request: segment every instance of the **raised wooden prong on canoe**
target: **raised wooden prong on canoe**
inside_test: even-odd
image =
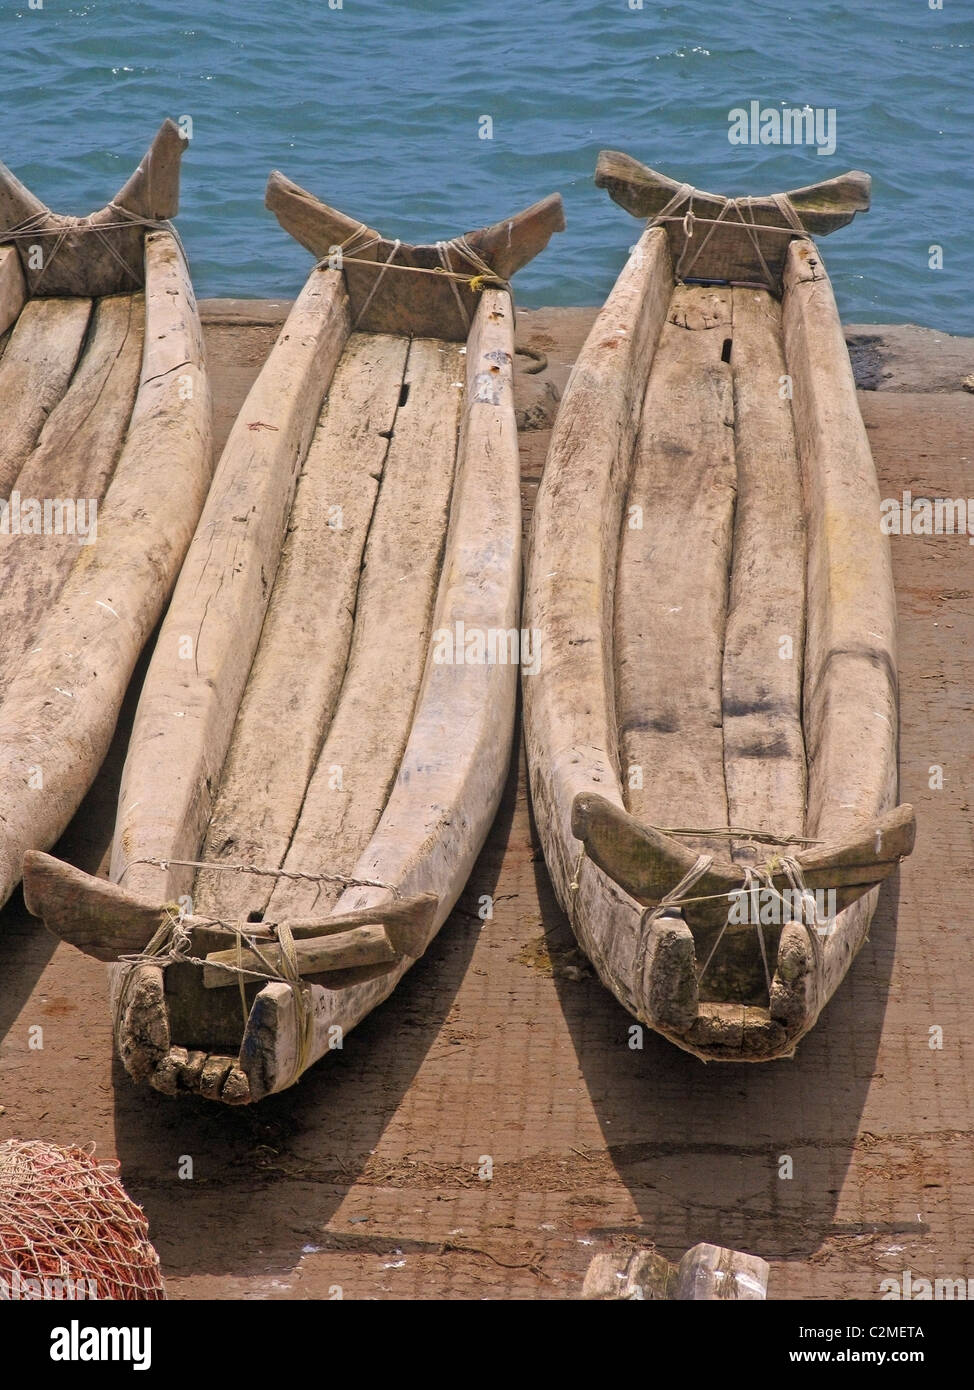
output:
[[[820,999],[818,984],[815,977],[813,952],[806,928],[795,921],[783,924],[779,940],[776,964],[769,1000],[769,1015],[791,1034],[803,1029],[807,1021],[814,1019],[825,1001]]]
[[[491,267],[497,276],[506,280],[543,250],[553,234],[563,231],[565,226],[563,203],[560,194],[551,194],[511,217],[480,230],[467,233],[464,239]]]
[[[672,203],[665,225],[675,265],[687,264],[678,274],[684,279],[761,285],[779,289],[789,237],[804,232],[823,236],[851,222],[856,213],[870,208],[870,176],[857,170],[782,194],[737,199],[693,188],[677,201],[683,185],[619,151],[603,150],[598,157],[595,180],[619,205],[638,218],[656,218]],[[793,226],[783,204],[788,205],[800,226]],[[688,214],[700,224],[695,235],[692,221],[683,222]],[[765,266],[774,283],[768,286]]]
[[[276,170],[269,175],[264,201],[284,229],[319,259],[344,272],[355,327],[365,331],[429,336],[465,342],[480,297],[469,282],[505,281],[544,248],[551,236],[565,227],[561,196],[555,193],[508,219],[454,239],[428,245],[415,245],[393,240],[324,203]]]
[[[179,205],[180,161],[188,143],[187,137],[182,134],[175,122],[168,118],[162,124],[143,160],[113,200],[113,205],[141,218],[161,221],[176,217]]]
[[[390,966],[405,957],[414,960],[423,954],[430,937],[438,900],[433,894],[422,894],[378,909],[365,909],[320,920],[288,924],[294,941],[294,956],[300,976],[311,976],[366,967]],[[281,946],[272,942],[259,947],[259,954],[246,949],[228,949],[208,954],[203,972],[203,985],[210,990],[236,985],[238,969],[243,969],[254,978],[269,977],[267,968],[283,974],[283,954]]]
[[[584,1300],[615,1301],[665,1301],[765,1300],[771,1267],[761,1257],[701,1242],[688,1251],[676,1266],[654,1249],[642,1249],[629,1256],[605,1253],[594,1256],[586,1273],[581,1295]]]
[[[681,1034],[691,1027],[697,1016],[699,995],[695,942],[689,927],[680,914],[664,914],[650,926],[647,940],[638,948],[645,951],[646,966],[641,982],[643,999],[653,1025],[663,1031]]]
[[[178,921],[187,937],[189,954],[204,953],[234,942],[235,932],[224,924],[183,914],[177,904],[149,904],[111,882],[88,874],[40,851],[28,851],[23,858],[23,886],[25,902],[32,915],[39,917],[54,935],[92,957],[111,964],[142,952],[160,928]],[[268,925],[247,923],[246,934],[248,938],[272,940]]]
[[[363,250],[355,253],[372,260],[376,259],[374,246],[365,247],[365,243],[374,243],[381,240],[381,234],[325,203],[277,170],[273,170],[269,175],[265,191],[265,206],[274,213],[281,226],[297,241],[319,259],[326,258],[354,237],[363,244]]]
[[[892,872],[899,860],[911,854],[915,844],[916,827],[913,806],[903,803],[844,841],[835,844],[805,849],[795,856],[810,887],[873,885]]]
[[[142,903],[111,882],[97,878],[40,851],[29,851],[24,856],[23,889],[26,906],[54,935],[88,955],[105,962],[116,962],[121,955],[139,953],[172,913],[165,907]]]
[[[585,845],[586,854],[604,872],[644,906],[656,905],[692,870],[698,856],[678,841],[658,830],[643,825],[621,807],[596,794],[581,793],[575,797],[572,807],[572,834]],[[689,923],[702,914],[706,924],[719,924],[726,920],[729,894],[740,888],[743,881],[741,871],[729,862],[716,862],[693,886],[693,897],[714,898],[712,902],[694,905],[695,913],[687,906],[683,914]]]
[[[306,921],[296,920],[288,924],[295,940],[340,933],[377,923],[382,925],[397,955],[404,956],[414,960],[423,955],[429,943],[439,900],[434,893],[421,893],[407,898],[390,901],[376,908],[365,908],[334,915],[325,919]]]
[[[595,178],[596,185],[606,190],[617,203],[638,218],[649,218],[658,214],[674,196],[680,187],[679,182],[662,174],[625,153],[603,149],[598,156]],[[826,234],[851,222],[856,212],[868,210],[870,203],[871,180],[869,174],[854,170],[828,180],[791,191],[787,196],[800,214],[807,230],[817,235]],[[694,190],[694,200],[702,216],[716,216],[728,200],[727,196]],[[753,205],[770,201],[770,197],[750,199]]]
[[[572,831],[594,863],[645,907],[659,904],[696,864],[696,854],[662,831],[641,824],[625,810],[595,793],[581,793],[575,798],[572,811]],[[912,806],[903,804],[839,843],[802,849],[793,855],[808,889],[836,891],[836,910],[842,910],[890,875],[902,859],[912,852],[915,839],[915,818]],[[742,870],[731,861],[716,859],[687,896],[712,899],[705,902],[688,902],[680,909],[690,926],[713,927],[726,922],[731,896],[739,893],[745,882]],[[768,858],[771,881],[779,893],[792,885],[769,845]]]
[[[113,200],[102,209],[84,218],[53,212],[0,162],[0,247],[9,240],[16,247],[29,293],[47,296],[101,296],[133,291],[145,284],[143,245],[148,223],[161,223],[177,214],[180,158],[189,142],[172,120],[165,120],[141,163]]]

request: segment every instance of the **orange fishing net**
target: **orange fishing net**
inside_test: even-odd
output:
[[[165,1299],[158,1256],[148,1238],[148,1226],[141,1209],[127,1196],[117,1176],[119,1165],[116,1161],[100,1162],[80,1147],[63,1148],[40,1141],[8,1141],[0,1145],[0,1300],[70,1298],[113,1300]]]

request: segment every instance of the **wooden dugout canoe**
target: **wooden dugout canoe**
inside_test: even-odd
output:
[[[282,224],[320,258],[295,304],[231,432],[147,675],[124,774],[109,884],[40,855],[30,855],[24,872],[27,903],[58,935],[104,960],[164,949],[166,968],[144,958],[111,969],[116,1042],[129,1073],[166,1093],[192,1092],[237,1105],[285,1089],[394,989],[446,919],[466,882],[499,804],[512,747],[517,671],[509,650],[490,661],[450,661],[443,634],[516,633],[521,581],[519,464],[513,401],[514,319],[507,279],[564,225],[557,195],[504,223],[431,248],[389,242],[273,173],[266,197]]]
[[[897,755],[895,612],[888,543],[880,531],[878,487],[832,290],[812,233],[827,233],[868,205],[869,179],[858,172],[781,197],[732,201],[678,185],[623,155],[603,151],[595,180],[634,215],[651,218],[583,347],[560,409],[537,502],[525,601],[524,625],[541,633],[541,671],[522,680],[533,809],[555,891],[602,980],[636,1017],[700,1058],[754,1062],[790,1054],[839,984],[865,937],[882,882],[913,847],[913,809],[895,806]],[[796,889],[823,893],[814,923]]]
[[[72,818],[107,752],[123,697],[136,661],[167,600],[198,520],[211,473],[210,404],[199,321],[187,266],[168,219],[177,212],[180,157],[186,143],[172,121],[165,122],[139,168],[110,205],[86,218],[55,215],[0,164],[0,906],[20,880],[24,851],[51,846]]]

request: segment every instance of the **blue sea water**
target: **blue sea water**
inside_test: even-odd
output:
[[[564,195],[569,229],[517,277],[521,304],[593,304],[604,299],[637,233],[637,224],[591,183],[598,149],[615,147],[698,187],[737,194],[792,188],[857,167],[873,174],[873,210],[830,238],[824,249],[845,320],[910,321],[953,332],[974,333],[974,0],[856,0],[852,3],[722,0],[537,0],[331,0],[88,0],[0,0],[0,156],[47,202],[61,211],[86,212],[108,200],[138,161],[163,115],[192,117],[193,139],[184,161],[180,226],[200,296],[291,296],[303,281],[310,257],[281,231],[261,202],[267,173],[274,166],[341,209],[405,240],[430,240],[497,220],[556,188]],[[732,145],[727,113],[754,100],[763,106],[835,108],[837,147],[830,157],[808,147]],[[942,247],[943,269],[929,266],[933,246]],[[484,115],[492,119],[492,139],[480,139]]]

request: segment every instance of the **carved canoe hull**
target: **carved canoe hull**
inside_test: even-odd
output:
[[[794,196],[736,203],[675,184],[623,157],[602,155],[599,178],[625,206],[666,216],[642,235],[581,352],[561,406],[537,502],[526,591],[524,623],[542,633],[543,668],[522,680],[533,810],[556,894],[602,980],[634,1016],[703,1059],[757,1061],[790,1054],[835,991],[865,937],[881,884],[914,845],[913,809],[897,806],[897,705],[894,598],[887,538],[881,533],[878,487],[832,290],[818,248],[795,224],[806,206],[842,226],[869,193],[866,176],[852,175]],[[690,246],[701,284],[679,281],[673,271]],[[717,229],[714,252],[700,243]]]
[[[445,243],[444,254],[390,242],[376,255],[376,235],[273,174],[267,196],[285,226],[320,255],[232,429],[156,648],[140,700],[121,790],[110,884],[99,883],[42,855],[29,857],[25,883],[28,906],[64,939],[110,962],[118,1049],[130,1074],[169,1094],[195,1092],[233,1105],[288,1088],[388,996],[447,919],[469,876],[498,806],[510,763],[516,697],[521,575],[519,465],[513,399],[514,320],[506,278],[562,225],[560,199],[550,199],[503,225],[496,259],[490,231]]]
[[[166,219],[176,212],[179,160],[184,143],[173,123],[166,121],[139,169],[111,205],[88,218],[63,217],[47,209],[0,164],[0,905],[20,880],[23,854],[53,845],[74,814],[106,754],[133,668],[166,603],[196,526],[211,476],[210,397],[195,299],[183,253]]]

